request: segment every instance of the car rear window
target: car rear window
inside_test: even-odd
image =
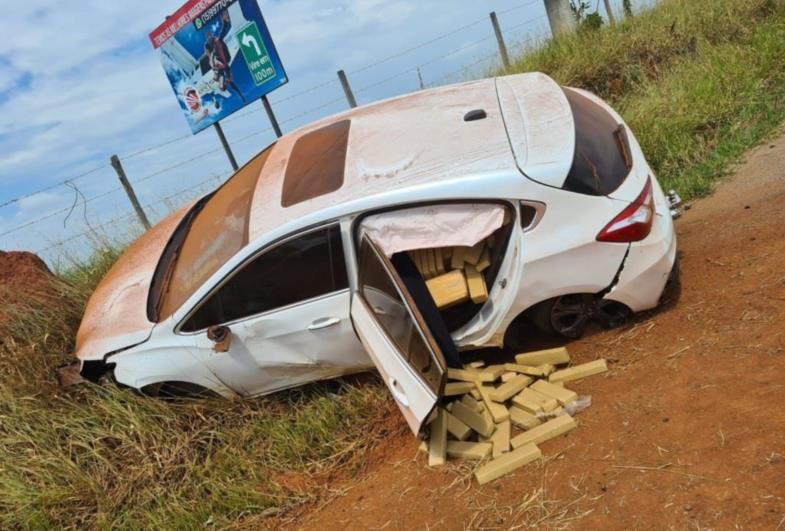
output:
[[[607,195],[616,190],[625,180],[631,169],[632,161],[625,127],[617,122],[611,114],[588,98],[576,91],[565,87],[563,90],[569,102],[575,122],[576,142],[573,163],[563,187],[566,190],[589,195]]]
[[[193,218],[168,276],[160,301],[158,319],[163,320],[180,308],[195,291],[201,286],[222,266],[248,243],[248,221],[253,193],[258,179],[264,165],[272,150],[271,146],[250,161],[216,191]]]
[[[349,120],[343,120],[303,135],[296,141],[289,157],[283,183],[281,203],[284,208],[340,189],[343,183],[350,122]]]

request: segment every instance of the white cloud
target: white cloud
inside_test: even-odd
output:
[[[127,154],[189,133],[158,60],[146,37],[168,14],[175,11],[183,0],[160,0],[156,2],[108,2],[104,0],[28,0],[3,11],[4,40],[0,52],[0,202],[81,173],[97,165],[105,165],[101,171],[76,182],[88,198],[119,188],[116,176],[107,163],[110,154],[119,153],[133,182],[171,166],[176,168],[136,184],[143,203],[151,203],[228,170],[226,156],[220,151],[191,162],[183,162],[220,147],[212,130],[127,160]],[[334,74],[339,68],[347,71],[359,101],[365,103],[417,89],[417,75],[411,72],[367,90],[360,89],[457,49],[466,43],[485,38],[480,46],[422,68],[426,84],[485,54],[496,51],[487,12],[498,10],[503,27],[512,27],[543,13],[542,2],[517,0],[332,0],[259,0],[292,82],[270,96],[285,131],[315,119],[347,108]],[[64,231],[61,215],[9,236],[0,236],[0,247],[37,249],[85,230],[80,205]],[[253,103],[242,118],[226,121],[223,126],[241,163],[274,139],[270,132],[239,140],[270,126],[259,103]],[[64,187],[0,208],[0,232],[72,203],[71,190]],[[121,190],[87,205],[89,218],[93,225],[130,212],[127,200]],[[368,69],[362,68],[476,20],[477,25]],[[305,88],[327,81],[333,81],[323,88],[289,100]],[[336,99],[335,103],[291,121],[292,117]]]

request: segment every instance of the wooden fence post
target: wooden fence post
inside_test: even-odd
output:
[[[544,0],[545,7],[546,11],[554,38],[573,32],[576,26],[576,21],[574,16],[570,9],[569,0]]]
[[[339,70],[337,73],[339,79],[350,107],[353,108],[357,107],[357,103],[356,101],[344,70]]]
[[[491,24],[492,23],[496,38],[499,50],[503,65],[506,69],[510,67],[510,62],[508,53],[506,45],[498,20],[497,15],[495,11],[490,13]]]
[[[151,225],[129,181],[128,180],[118,156],[113,154],[110,160],[112,166],[115,170],[126,193],[141,223],[146,230],[150,229]]]

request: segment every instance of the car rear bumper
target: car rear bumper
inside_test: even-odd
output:
[[[672,219],[659,186],[655,186],[655,200],[657,204],[657,213],[651,232],[647,238],[639,242],[632,243],[617,284],[604,298],[624,303],[633,313],[651,309],[657,306],[676,262],[677,248],[677,240]]]

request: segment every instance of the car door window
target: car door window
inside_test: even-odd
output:
[[[282,243],[263,253],[244,266],[207,299],[184,324],[180,330],[187,332],[205,329],[211,326],[231,322],[348,288],[348,280],[343,252],[340,229],[337,225],[310,232]]]
[[[438,393],[444,371],[443,367],[427,344],[422,334],[407,308],[401,295],[395,285],[379,254],[374,250],[367,240],[363,240],[360,252],[360,293],[377,320],[409,365],[416,370],[421,377],[434,392]],[[388,271],[392,271],[391,265]]]

